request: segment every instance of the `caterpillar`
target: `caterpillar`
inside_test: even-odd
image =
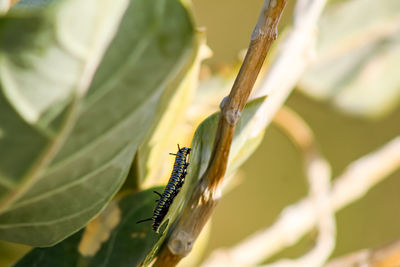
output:
[[[176,156],[171,176],[162,194],[155,191],[152,191],[161,197],[157,200],[157,204],[153,212],[153,216],[150,218],[138,221],[137,223],[148,221],[153,221],[152,227],[155,232],[157,232],[160,225],[168,211],[175,197],[179,192],[184,182],[187,172],[187,168],[189,165],[187,157],[190,153],[191,149],[186,147],[180,148],[178,143],[178,151],[176,154],[170,153],[170,155]]]

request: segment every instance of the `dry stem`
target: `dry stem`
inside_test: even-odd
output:
[[[272,226],[249,237],[238,245],[231,249],[216,251],[207,262],[206,266],[246,266],[266,260],[270,256],[286,247],[293,245],[308,231],[316,224],[316,214],[312,202],[310,198],[305,198],[297,203],[285,208],[278,219]],[[332,211],[336,211],[360,198],[370,189],[376,184],[380,182],[391,173],[400,167],[400,135],[378,150],[355,161],[349,165],[343,174],[335,179],[329,197],[330,207]]]
[[[163,246],[160,255],[153,266],[174,266],[184,257],[190,252],[194,242],[210,216],[214,208],[218,201],[221,182],[222,182],[225,174],[230,149],[236,124],[247,101],[270,46],[277,36],[277,25],[287,0],[266,0],[252,35],[248,51],[241,68],[232,88],[230,95],[221,102],[221,113],[213,148],[208,167],[205,172],[184,209],[181,218],[172,232],[166,246]]]
[[[309,184],[309,197],[316,215],[316,222],[319,233],[315,247],[304,255],[296,259],[286,259],[264,266],[273,267],[322,266],[333,251],[335,244],[336,227],[333,212],[330,208],[329,198],[331,173],[329,164],[320,154],[312,131],[308,126],[305,121],[300,118],[296,113],[287,108],[282,108],[277,114],[274,121],[278,126],[284,130],[296,145],[300,148],[303,153],[304,164]]]
[[[333,260],[326,265],[326,267],[333,267],[350,266],[359,267],[364,266],[379,267],[383,267],[400,266],[400,240],[396,241],[383,247],[376,249],[367,249],[356,252]]]

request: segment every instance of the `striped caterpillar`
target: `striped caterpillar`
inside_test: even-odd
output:
[[[190,153],[191,149],[186,147],[180,148],[178,143],[178,151],[176,154],[170,153],[170,155],[174,155],[176,156],[171,176],[166,187],[165,188],[163,193],[161,194],[155,191],[153,192],[160,196],[160,198],[153,212],[153,216],[150,218],[138,221],[137,223],[148,221],[153,221],[152,227],[155,232],[157,232],[160,225],[168,211],[175,197],[179,192],[184,182],[187,172],[187,168],[189,165],[187,157]]]

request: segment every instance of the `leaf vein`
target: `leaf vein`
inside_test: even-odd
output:
[[[62,185],[64,186],[58,187],[58,188],[47,193],[41,194],[40,196],[31,198],[21,202],[17,203],[5,211],[5,212],[9,212],[16,209],[23,207],[35,202],[48,198],[61,192],[64,192],[65,190],[77,185],[82,184],[87,181],[96,176],[91,174],[95,174],[105,169],[112,163],[122,154],[127,150],[128,150],[129,146],[125,147],[123,147],[114,155],[112,159],[103,165],[99,168],[91,170],[91,171],[86,174],[80,179],[74,180],[73,182]]]

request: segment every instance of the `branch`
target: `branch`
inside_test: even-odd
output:
[[[264,129],[272,120],[287,98],[294,88],[299,78],[311,61],[314,50],[317,23],[327,0],[298,0],[296,4],[293,28],[288,32],[287,36],[279,47],[278,53],[275,60],[271,65],[266,76],[264,78],[259,87],[251,97],[253,98],[268,95],[267,101],[260,107],[257,116],[260,117],[259,124],[260,131]]]
[[[308,231],[316,224],[317,216],[310,198],[306,198],[284,209],[275,224],[263,231],[256,233],[233,248],[228,250],[221,250],[214,253],[207,262],[211,266],[216,266],[215,264],[222,266],[246,265],[249,260],[252,262],[261,262],[284,248],[294,244]],[[329,196],[330,207],[333,211],[337,211],[347,205],[359,199],[365,194],[376,184],[380,182],[390,174],[400,167],[400,135],[378,150],[357,160],[350,164],[342,175],[336,178]],[[248,253],[246,255],[242,254],[244,250]]]
[[[300,118],[296,113],[287,108],[282,108],[277,114],[274,121],[278,126],[284,130],[296,145],[300,148],[304,155],[305,165],[308,180],[310,189],[309,196],[313,206],[316,216],[316,222],[319,233],[317,240],[316,246],[305,255],[297,259],[285,259],[265,266],[271,267],[322,266],[326,261],[332,252],[335,246],[336,224],[335,226],[334,214],[330,208],[329,204],[330,180],[331,177],[330,166],[326,160],[321,156],[316,144],[313,132],[308,126],[305,121]]]
[[[160,255],[156,261],[154,266],[174,266],[184,257],[190,252],[194,242],[210,216],[217,203],[220,194],[221,186],[225,173],[231,145],[236,124],[247,101],[259,72],[271,45],[277,36],[277,26],[287,0],[266,0],[261,12],[256,26],[252,34],[248,51],[232,89],[230,95],[221,102],[221,111],[217,131],[209,164],[184,209],[181,217],[171,234],[166,246],[162,247]]]
[[[333,260],[326,265],[326,267],[356,266],[376,266],[374,267],[381,266],[400,266],[400,239],[391,244],[377,249],[367,249],[356,252]]]

